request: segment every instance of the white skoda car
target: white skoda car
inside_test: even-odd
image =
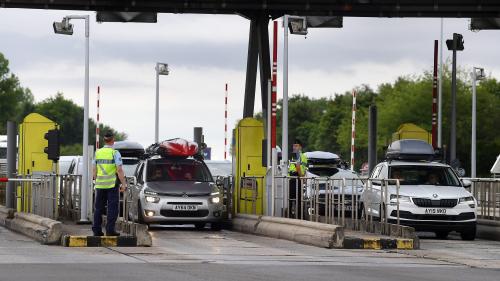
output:
[[[435,232],[438,238],[446,238],[451,231],[458,231],[464,240],[474,240],[476,235],[476,221],[477,217],[476,210],[477,203],[474,197],[465,188],[472,184],[468,181],[461,181],[453,169],[447,164],[429,161],[429,154],[414,148],[425,148],[423,144],[415,144],[416,140],[401,140],[398,144],[392,143],[388,150],[388,159],[376,166],[371,175],[372,188],[365,188],[361,197],[364,212],[369,214],[376,218],[387,216],[388,222],[395,223],[397,219],[397,188],[395,182],[391,181],[387,186],[387,193],[383,187],[383,180],[392,179],[399,179],[400,183],[399,196],[399,212],[400,224],[413,227],[418,231],[428,231]]]

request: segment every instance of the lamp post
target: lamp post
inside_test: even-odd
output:
[[[476,178],[476,80],[483,80],[485,77],[483,68],[474,67],[471,73],[472,79],[472,121],[471,144],[471,178]]]
[[[156,93],[155,114],[155,143],[159,143],[159,76],[162,75],[168,75],[169,71],[168,64],[164,63],[156,63],[155,72],[156,70]]]
[[[282,159],[283,167],[282,172],[283,176],[287,176],[288,172],[287,161],[288,163],[288,28],[291,34],[307,35],[307,24],[306,17],[286,15],[284,15],[283,20],[284,34],[283,77],[283,89],[282,130]]]
[[[63,18],[62,22],[54,22],[53,26],[55,34],[73,35],[73,25],[69,23],[71,19],[81,19],[85,20],[85,64],[84,99],[84,111],[83,144],[83,168],[82,183],[80,209],[80,223],[88,223],[87,212],[87,206],[89,198],[87,198],[87,192],[90,187],[89,180],[89,153],[88,149],[89,131],[89,15],[71,15]]]

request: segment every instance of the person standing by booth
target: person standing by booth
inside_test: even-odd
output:
[[[107,131],[104,137],[105,144],[103,148],[97,150],[95,154],[95,163],[93,169],[93,177],[95,181],[95,202],[94,219],[92,229],[94,236],[103,236],[102,227],[102,216],[107,202],[107,213],[106,236],[117,236],[121,235],[115,229],[115,224],[118,216],[119,208],[119,192],[125,192],[127,185],[122,167],[123,163],[119,152],[113,149],[114,139],[114,135],[112,131]],[[121,187],[115,184],[117,175],[121,183]]]

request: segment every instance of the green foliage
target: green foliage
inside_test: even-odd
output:
[[[82,145],[81,143],[74,143],[76,144],[68,145],[62,145],[60,148],[60,155],[63,156],[83,155],[83,150]]]
[[[65,98],[62,93],[58,93],[54,96],[35,104],[31,91],[26,88],[22,88],[17,77],[13,74],[9,73],[8,62],[0,52],[0,134],[6,134],[5,124],[9,120],[15,121],[20,124],[24,117],[31,112],[35,112],[45,116],[59,124],[61,135],[61,155],[81,155],[82,151],[83,125],[83,108],[72,101]],[[114,132],[116,140],[123,140],[127,139],[127,135],[112,128],[106,125],[100,124],[100,131],[104,133],[109,130]],[[94,121],[90,118],[89,123],[89,144],[94,145],[96,125]],[[104,143],[101,136],[100,144]]]
[[[33,96],[28,88],[21,87],[19,80],[14,74],[10,73],[9,64],[8,60],[0,52],[0,134],[6,134],[6,121],[14,121],[19,123],[27,113],[31,112],[33,108]]]
[[[364,85],[357,88],[356,139],[356,169],[359,169],[363,162],[367,161],[369,105],[376,105],[378,112],[377,136],[378,160],[384,158],[384,150],[391,141],[392,135],[402,123],[413,123],[431,132],[432,108],[432,74],[425,71],[422,75],[412,76],[401,76],[392,83],[381,84],[376,91]],[[319,150],[329,151],[340,154],[346,160],[350,159],[352,96],[350,92],[327,98],[314,99],[306,96],[294,96],[289,99],[289,143],[298,138],[302,140],[306,151]],[[500,114],[500,82],[490,77],[478,83],[477,90],[477,166],[478,176],[489,176],[489,170],[500,152],[500,126],[495,126]],[[461,162],[463,168],[470,174],[471,129],[471,102],[472,98],[471,81],[465,70],[459,70],[457,77],[457,157]],[[449,144],[451,101],[451,74],[449,67],[445,67],[443,75],[443,124],[442,139],[445,146]],[[281,101],[278,102],[277,123],[281,125]],[[281,128],[278,124],[278,144],[281,144]]]

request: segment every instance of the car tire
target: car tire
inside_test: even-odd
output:
[[[211,230],[215,231],[219,231],[222,230],[222,223],[218,222],[213,222],[215,223],[211,223]]]
[[[447,239],[448,235],[449,235],[449,231],[436,231],[435,234],[437,239]]]
[[[469,228],[461,232],[460,231],[460,235],[462,239],[463,240],[471,241],[475,240],[476,236],[476,226]]]
[[[196,229],[199,230],[203,230],[205,228],[206,224],[207,223],[196,223],[194,224]]]

